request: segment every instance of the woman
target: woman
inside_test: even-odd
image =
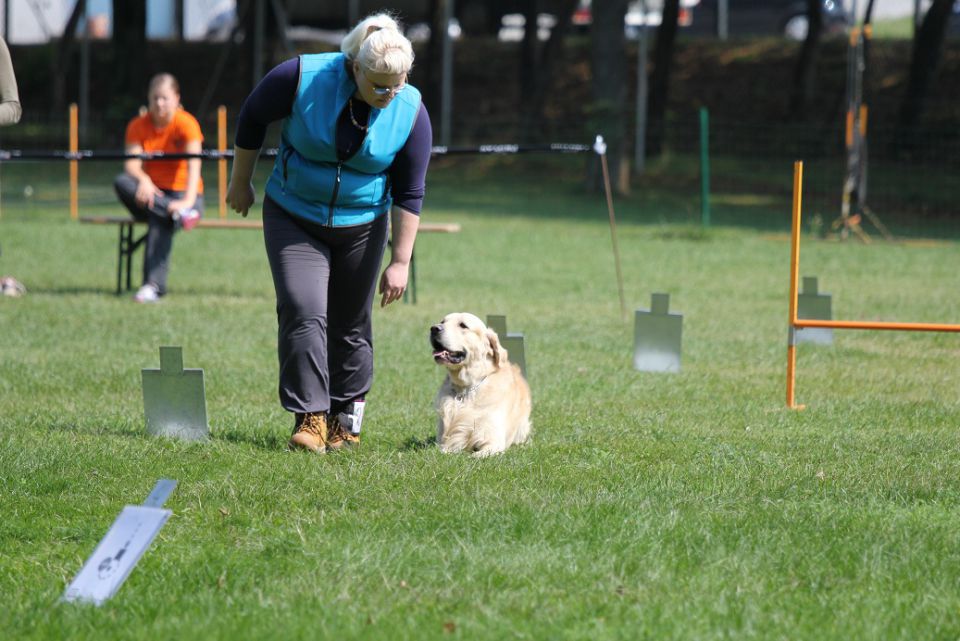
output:
[[[296,418],[289,448],[321,452],[359,443],[364,399],[373,381],[372,304],[388,231],[392,226],[392,256],[379,281],[382,307],[399,299],[407,286],[410,260],[418,227],[432,140],[430,121],[417,90],[406,82],[414,58],[411,46],[392,17],[382,13],[365,18],[343,40],[340,53],[305,55],[286,61],[270,71],[247,98],[240,112],[227,203],[245,216],[256,198],[251,179],[268,123],[283,119],[280,151],[265,189],[263,216],[265,245],[277,295],[280,402]]]
[[[114,185],[119,198],[136,219],[148,221],[142,285],[134,297],[138,303],[156,303],[166,292],[173,235],[178,228],[191,230],[200,219],[203,209],[201,169],[201,159],[155,160],[146,161],[131,157],[124,162],[124,172],[115,179]],[[153,77],[149,84],[147,113],[132,119],[126,129],[125,150],[128,155],[154,152],[199,154],[202,149],[203,136],[198,121],[181,107],[179,85],[173,75],[162,73]]]
[[[0,127],[16,124],[20,119],[22,111],[20,103],[15,74],[8,48],[4,39],[0,36]],[[12,276],[5,276],[0,279],[0,294],[5,296],[18,297],[23,295],[26,291],[25,287]]]

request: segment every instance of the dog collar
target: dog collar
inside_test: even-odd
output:
[[[469,395],[476,391],[485,381],[487,377],[486,376],[470,387],[462,390],[454,394],[454,398],[458,401],[462,401]]]

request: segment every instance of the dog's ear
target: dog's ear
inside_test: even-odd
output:
[[[508,362],[508,352],[500,343],[498,336],[494,330],[488,328],[486,331],[486,335],[490,346],[494,365],[498,368]]]

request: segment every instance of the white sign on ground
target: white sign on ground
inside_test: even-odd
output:
[[[116,593],[172,512],[162,508],[128,505],[122,511],[100,543],[64,593],[63,600],[70,602],[76,601],[89,602],[100,605]]]

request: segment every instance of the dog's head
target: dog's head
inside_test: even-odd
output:
[[[442,321],[430,327],[430,338],[434,360],[445,367],[450,371],[465,374],[469,371],[482,376],[498,368],[508,360],[507,351],[501,346],[497,334],[489,328],[475,315],[467,313],[451,313],[444,317]]]

